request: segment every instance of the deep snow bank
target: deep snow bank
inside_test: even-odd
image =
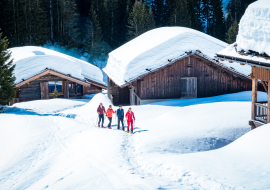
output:
[[[239,24],[239,32],[237,38],[237,49],[238,51],[243,50],[247,51],[252,50],[260,53],[261,54],[265,53],[269,55],[270,55],[270,5],[269,0],[259,0],[249,5],[246,11]]]

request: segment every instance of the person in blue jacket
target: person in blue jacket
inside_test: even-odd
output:
[[[118,126],[117,128],[119,131],[120,127],[120,121],[122,124],[122,130],[125,131],[124,120],[124,110],[122,109],[122,105],[119,105],[119,110],[118,108],[116,115],[117,113],[118,121]]]

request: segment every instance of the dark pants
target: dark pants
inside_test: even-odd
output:
[[[111,127],[112,119],[112,117],[108,117],[109,121],[108,127]]]
[[[102,119],[102,127],[104,123],[104,114],[99,114],[99,121],[98,123],[99,125]]]
[[[123,123],[124,118],[118,118],[118,129],[120,129],[120,122],[122,123],[122,127],[124,131],[124,121]]]

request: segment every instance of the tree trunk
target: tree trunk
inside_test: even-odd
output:
[[[50,16],[51,26],[50,24],[51,37],[52,45],[54,45],[54,39],[53,26],[54,26],[53,23],[54,25],[53,20],[53,4],[52,0],[50,0]]]

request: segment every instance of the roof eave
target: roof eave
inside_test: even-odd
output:
[[[221,59],[229,61],[238,62],[236,63],[246,64],[252,66],[261,67],[266,69],[270,69],[270,64],[268,63],[256,61],[249,60],[247,59],[239,58],[231,56],[224,55],[220,54],[216,54],[216,56],[214,56],[218,59]]]
[[[195,53],[188,54],[179,58],[175,59],[167,64],[161,67],[159,67],[155,69],[150,71],[151,72],[155,72],[168,66],[171,65],[180,60],[190,56],[192,55],[199,56],[199,57],[207,60],[221,67],[222,68],[234,73],[246,79],[250,79],[250,77],[236,71],[227,67],[222,64],[217,62],[217,61],[210,58],[201,53],[197,52],[193,52]],[[133,81],[134,82],[139,79],[144,77],[145,76],[149,74],[149,71],[148,71],[127,81],[126,82],[126,83],[122,85],[117,85],[121,88],[123,88],[130,85]],[[114,82],[113,78],[111,78],[109,72],[108,74],[104,68],[103,70],[114,83],[116,84],[118,84]]]
[[[89,86],[90,88],[91,83],[87,81],[83,81],[80,79],[75,78],[71,76],[69,76],[65,74],[61,73],[57,71],[55,71],[51,69],[47,69],[47,70],[41,72],[27,79],[22,81],[22,82],[16,84],[16,87],[19,87],[24,85],[34,80],[38,79],[38,78],[47,74],[52,74],[60,77],[70,81],[77,82],[77,83],[82,85],[85,86]]]

